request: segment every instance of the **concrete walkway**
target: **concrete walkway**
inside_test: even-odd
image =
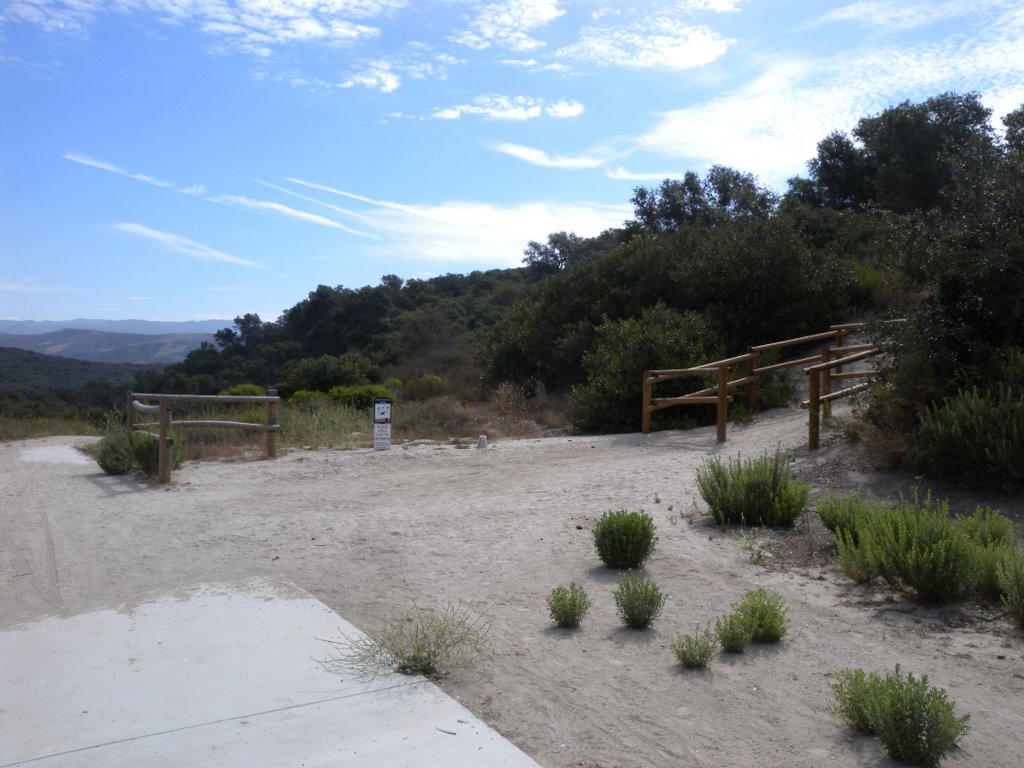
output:
[[[293,586],[256,582],[243,585],[205,586],[188,595],[161,598],[124,611],[108,610],[65,618],[49,618],[0,633],[0,768],[29,765],[44,768],[91,766],[217,766],[245,768],[296,766],[501,766],[538,768],[538,764],[427,680],[390,673],[362,681],[343,668],[323,662],[338,651],[327,641],[355,636],[358,631],[318,601]]]

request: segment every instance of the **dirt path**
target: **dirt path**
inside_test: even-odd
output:
[[[431,606],[462,600],[491,617],[494,656],[447,678],[445,688],[545,766],[889,766],[875,740],[854,736],[825,709],[830,675],[846,665],[886,672],[897,663],[945,688],[972,720],[972,730],[946,766],[1017,766],[1024,741],[1024,637],[1006,621],[949,621],[950,616],[852,586],[830,567],[768,569],[753,562],[751,538],[719,531],[698,515],[695,470],[708,455],[755,455],[780,447],[818,475],[853,472],[840,448],[806,454],[806,413],[784,409],[730,428],[728,443],[718,446],[712,430],[495,442],[485,449],[422,445],[377,453],[370,451],[292,452],[275,461],[203,462],[186,465],[165,489],[103,475],[92,462],[72,463],[77,438],[55,438],[0,445],[0,580],[0,630],[49,615],[70,615],[110,607],[130,608],[149,597],[186,592],[201,584],[234,583],[253,577],[287,580],[307,590],[354,624],[372,625],[397,604]],[[621,628],[611,598],[616,576],[601,566],[593,551],[591,525],[604,511],[642,508],[654,516],[661,541],[646,570],[670,596],[665,612],[649,632]],[[791,608],[792,628],[782,644],[731,658],[718,654],[705,674],[680,671],[668,647],[675,636],[728,611],[745,590],[760,584],[781,593]],[[544,602],[552,587],[572,580],[585,585],[595,605],[579,632],[552,628]]]

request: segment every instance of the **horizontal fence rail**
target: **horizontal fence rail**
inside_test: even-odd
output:
[[[277,454],[278,413],[280,400],[275,390],[268,390],[267,396],[223,396],[146,393],[127,393],[127,421],[129,431],[146,435],[158,440],[158,483],[170,483],[173,439],[170,435],[172,428],[224,428],[264,432],[266,436],[266,454],[268,458],[275,458]],[[201,403],[214,405],[246,403],[251,404],[265,404],[266,415],[264,424],[223,420],[196,419],[174,420],[172,406],[177,403]],[[134,414],[157,414],[157,422],[136,423]],[[158,432],[146,431],[144,427],[158,427]],[[156,404],[143,402],[157,400]]]
[[[651,370],[643,372],[642,432],[651,432],[651,414],[662,409],[679,405],[712,404],[716,406],[717,442],[726,441],[729,404],[735,400],[730,390],[745,386],[747,405],[752,411],[756,403],[756,384],[762,374],[802,366],[809,379],[809,389],[817,386],[817,397],[811,396],[800,405],[810,410],[809,431],[809,447],[817,448],[821,409],[830,416],[829,404],[832,400],[847,396],[866,387],[867,382],[832,393],[832,382],[846,379],[870,377],[875,371],[844,371],[843,366],[878,353],[878,349],[870,344],[844,345],[847,336],[863,327],[861,323],[832,325],[829,331],[753,346],[744,354],[683,369]],[[654,387],[658,384],[687,377],[713,375],[717,379],[714,385],[685,395],[666,397],[654,397]],[[791,360],[758,366],[757,361],[762,353],[831,340],[833,344],[820,353]],[[735,375],[733,369],[742,369],[742,375]]]

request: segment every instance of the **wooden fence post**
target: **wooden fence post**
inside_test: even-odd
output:
[[[159,408],[158,417],[159,425],[158,448],[158,482],[162,484],[169,484],[171,477],[171,466],[172,452],[170,448],[171,439],[169,435],[171,423],[171,411],[168,401],[161,397],[159,401]]]
[[[266,432],[266,449],[268,458],[276,458],[277,452],[277,429],[268,429]],[[278,401],[272,401],[267,403],[267,411],[266,422],[268,427],[277,426],[278,422]],[[276,397],[278,392],[274,389],[267,389],[267,395],[271,397]]]
[[[727,365],[718,367],[717,384],[718,389],[717,396],[717,442],[721,443],[726,441],[726,434],[728,414],[728,375],[729,369]]]
[[[754,412],[756,407],[756,381],[751,381],[746,385],[747,393],[747,408],[751,415]],[[757,365],[758,353],[751,349],[750,351],[754,356],[749,359],[747,363],[747,377],[754,377]]]
[[[643,371],[642,393],[643,391],[642,400],[643,404],[642,417],[642,433],[649,433],[651,429],[651,416],[650,407],[652,396],[651,372],[648,370]]]
[[[809,415],[809,430],[808,449],[819,449],[820,439],[820,380],[818,371],[813,371],[809,373],[808,391],[809,397],[808,409]]]

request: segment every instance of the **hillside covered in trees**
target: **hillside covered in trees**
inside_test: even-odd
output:
[[[365,385],[384,385],[399,398],[445,394],[463,400],[487,400],[499,384],[525,394],[558,393],[569,399],[571,424],[580,431],[623,431],[639,429],[640,371],[650,368],[683,367],[741,352],[750,345],[818,331],[834,322],[902,316],[910,321],[876,332],[896,352],[869,409],[869,421],[878,432],[911,436],[923,430],[944,404],[973,391],[998,411],[1024,407],[1024,217],[1024,106],[1005,116],[993,116],[976,94],[945,93],[920,103],[905,102],[860,120],[850,133],[836,132],[822,138],[804,176],[793,177],[782,195],[764,187],[749,173],[721,166],[633,191],[634,218],[593,238],[560,231],[525,247],[524,267],[408,281],[387,274],[376,287],[319,286],[273,323],[246,314],[175,366],[139,374],[134,387],[146,391],[212,393],[243,383],[276,388],[283,396]],[[913,438],[899,440],[901,457],[913,456]]]

